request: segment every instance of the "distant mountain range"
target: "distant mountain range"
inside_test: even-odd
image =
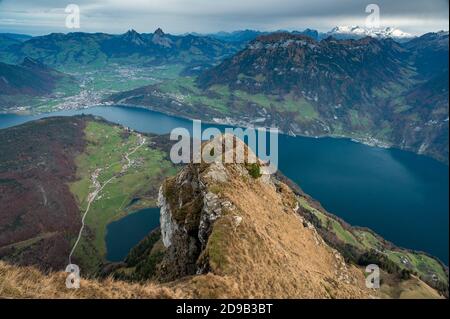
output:
[[[102,33],[84,33],[78,32],[65,34],[55,33],[43,36],[37,36],[25,41],[14,40],[9,36],[0,37],[0,47],[2,51],[0,55],[0,60],[12,63],[17,63],[27,56],[52,66],[61,66],[83,64],[103,64],[114,61],[129,63],[161,64],[166,63],[189,63],[212,62],[234,53],[239,49],[235,45],[207,37],[201,37],[193,35],[177,36],[165,34],[160,28],[153,33],[139,33],[134,30],[130,30],[122,35],[113,35]]]
[[[27,35],[7,33],[0,33],[0,60],[4,62],[17,63],[27,56],[53,66],[72,64],[99,64],[114,60],[152,64],[172,62],[191,64],[213,63],[242,49],[250,42],[262,35],[266,35],[275,32],[266,32],[251,30],[241,30],[233,32],[221,32],[205,35],[194,33],[176,36],[164,33],[160,28],[153,33],[139,33],[134,30],[130,30],[120,35],[114,35],[103,33],[87,33],[77,32],[65,34],[59,33],[33,37]],[[320,40],[331,36],[338,39],[356,39],[368,36],[379,38],[392,38],[399,41],[405,41],[414,37],[398,29],[389,27],[382,29],[370,29],[357,26],[353,27],[341,26],[324,33],[311,29],[289,32],[295,35],[305,35],[315,40]],[[288,31],[281,30],[274,33]]]
[[[0,32],[0,52],[3,52],[7,50],[7,48],[13,45],[16,45],[20,44],[20,41],[11,37],[6,34],[1,34]]]
[[[299,35],[305,35],[310,37],[315,40],[320,40],[331,36],[337,39],[359,39],[368,36],[373,37],[378,39],[391,38],[397,41],[402,42],[415,38],[415,36],[393,27],[376,28],[372,28],[357,26],[337,26],[326,32],[321,32],[309,28],[302,31],[292,31],[280,30],[267,32],[252,30],[242,30],[231,32],[221,32],[209,34],[205,34],[208,36],[225,41],[237,43],[249,42],[255,39],[259,36],[274,33],[289,33]],[[202,34],[195,34],[200,36]]]
[[[33,36],[28,35],[24,34],[8,33],[0,33],[0,39],[5,39],[7,38],[14,41],[21,42],[31,39]]]
[[[251,125],[256,119],[259,126],[278,126],[283,132],[313,136],[333,135],[351,137],[367,143],[385,146],[394,146],[432,156],[448,163],[448,81],[448,33],[441,32],[424,35],[412,41],[401,44],[391,39],[378,39],[370,37],[339,40],[329,37],[319,42],[306,36],[289,33],[279,33],[260,36],[241,51],[214,67],[202,72],[197,78],[194,85],[188,82],[172,84],[167,90],[168,85],[155,85],[113,95],[111,99],[114,103],[146,105],[159,110],[184,116]]]
[[[281,30],[273,32],[267,32],[252,30],[246,29],[248,30],[242,30],[230,32],[220,32],[208,34],[204,35],[224,41],[228,42],[245,44],[249,42],[262,35],[266,35],[271,33],[284,32],[289,32],[285,30]],[[302,31],[293,31],[289,33],[296,34],[300,34],[305,35],[317,40],[319,39],[320,33],[316,30],[310,29],[306,29]],[[196,34],[200,36],[203,34]]]

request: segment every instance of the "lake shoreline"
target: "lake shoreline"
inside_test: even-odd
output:
[[[370,136],[366,137],[362,137],[349,135],[332,134],[314,135],[307,135],[300,133],[294,133],[293,135],[289,132],[284,132],[279,129],[280,134],[297,137],[301,137],[317,139],[324,138],[343,139],[371,147],[385,149],[395,149],[412,153],[419,156],[430,158],[438,162],[450,166],[449,162],[442,161],[431,156],[417,152],[408,148],[403,148],[395,145],[395,144],[379,140]],[[190,120],[196,120],[191,117],[175,112],[171,112],[150,106],[130,104],[111,104],[106,104],[97,105],[100,107],[117,105],[128,108],[134,108],[148,110],[181,119]],[[217,119],[219,118],[211,120],[205,119],[201,119],[201,122],[212,125],[231,126],[245,128],[263,128],[265,127],[255,126],[253,123],[229,118],[229,120],[225,119]]]
[[[279,130],[280,134],[298,137],[312,138],[316,139],[325,138],[343,139],[348,140],[371,147],[386,149],[397,149],[403,151],[412,153],[416,155],[430,158],[438,162],[450,166],[449,162],[442,161],[431,156],[406,148],[401,147],[389,142],[379,140],[370,136],[364,137],[342,134],[306,135],[302,133],[286,132]],[[171,112],[150,106],[131,104],[123,104],[101,103],[93,105],[65,110],[56,110],[52,112],[37,113],[35,112],[13,112],[7,113],[1,112],[0,115],[34,116],[49,115],[55,113],[67,111],[78,111],[98,107],[104,107],[119,106],[129,108],[134,108],[148,110],[172,117],[191,121],[197,119],[175,112]],[[214,119],[200,119],[203,123],[212,125],[229,126],[245,128],[252,128],[256,129],[264,127],[254,125],[254,123],[238,120],[231,118],[216,118]]]
[[[353,225],[363,225],[400,247],[408,247],[415,251],[424,251],[446,262],[448,254],[444,251],[448,242],[448,228],[446,228],[448,216],[448,195],[442,195],[448,187],[448,166],[429,157],[393,148],[389,149],[367,146],[344,137],[335,138],[327,136],[316,138],[280,134],[280,170],[309,194],[323,205],[327,211]],[[5,116],[0,115],[0,126],[13,126],[44,117],[89,114],[103,118],[107,121],[131,128],[140,132],[163,135],[168,133],[175,127],[193,128],[190,120],[141,107],[119,105],[121,106],[103,106],[51,113],[33,117]],[[427,212],[425,223],[423,211]],[[420,232],[425,236],[414,236]],[[218,123],[210,123],[218,127]]]

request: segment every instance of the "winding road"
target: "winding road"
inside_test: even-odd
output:
[[[95,200],[101,191],[112,181],[118,176],[115,175],[109,179],[102,185],[98,180],[99,176],[103,169],[98,167],[91,175],[92,185],[95,189],[89,193],[87,198],[88,202],[87,206],[82,218],[82,225],[79,232],[77,239],[69,255],[69,265],[73,264],[72,263],[72,257],[78,245],[85,227],[85,219],[90,209],[91,205]],[[136,146],[131,152],[125,153],[124,157],[128,162],[122,166],[121,174],[125,173],[128,170],[132,163],[129,156],[133,154],[146,143],[146,138],[139,134],[138,135],[139,145]],[[113,165],[109,165],[106,169],[110,168]]]

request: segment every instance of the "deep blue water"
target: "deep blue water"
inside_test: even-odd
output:
[[[341,217],[351,224],[368,227],[399,246],[425,251],[438,257],[447,264],[449,252],[449,167],[430,158],[399,150],[376,148],[353,142],[347,139],[294,137],[279,135],[279,168],[283,173],[301,186],[304,191],[319,201],[329,211]],[[0,115],[0,128],[5,128],[45,116],[82,114],[80,113],[99,115],[110,121],[126,125],[139,131],[159,134],[168,133],[175,127],[193,128],[191,121],[143,109],[113,106],[111,107],[95,107],[83,110],[59,112],[37,116]],[[119,228],[117,236],[119,242],[130,234]],[[125,224],[133,214],[122,220]],[[112,229],[111,234],[116,234]]]
[[[110,223],[107,227],[106,241],[107,247],[107,260],[116,262],[124,260],[131,248],[137,244],[151,231],[158,227],[160,222],[159,223],[160,208],[146,208],[133,213],[117,221]]]

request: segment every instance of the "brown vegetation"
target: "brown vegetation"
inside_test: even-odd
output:
[[[82,151],[84,147],[83,131],[85,123],[82,117],[73,118],[55,118],[45,119],[0,131],[0,206],[0,258],[24,265],[38,265],[44,269],[63,269],[66,263],[69,250],[69,240],[79,229],[81,223],[79,210],[67,184],[75,178],[75,165],[73,161],[75,155]]]

